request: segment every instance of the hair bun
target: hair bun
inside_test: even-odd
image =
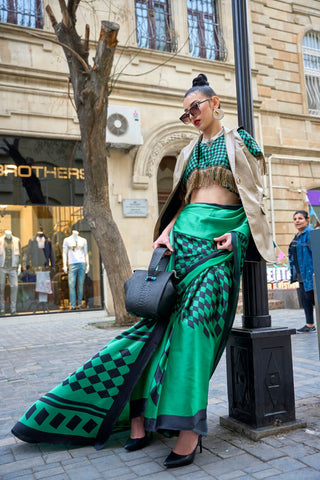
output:
[[[200,74],[195,78],[193,80],[192,85],[193,87],[202,86],[209,86],[209,81],[208,83],[207,76],[204,74]]]

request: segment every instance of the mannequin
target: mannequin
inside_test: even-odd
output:
[[[6,280],[7,274],[8,276],[10,291],[10,306],[11,314],[16,314],[16,306],[18,283],[18,276],[21,272],[20,257],[21,253],[20,244],[20,238],[13,236],[11,230],[5,230],[5,235],[0,238],[0,309],[1,315],[5,315],[5,302],[4,297]]]
[[[29,240],[27,254],[27,265],[36,268],[40,267],[43,268],[54,267],[55,264],[51,240],[44,234],[42,227],[39,228],[36,234],[33,238]]]
[[[89,271],[89,260],[87,246],[87,240],[79,235],[78,230],[73,230],[72,235],[64,239],[63,244],[63,269],[66,274],[68,271],[69,298],[70,297],[71,310],[76,310],[76,283],[77,285],[77,295],[78,307],[81,308],[81,304],[83,297],[83,287],[86,273]]]

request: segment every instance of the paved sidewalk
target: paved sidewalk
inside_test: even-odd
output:
[[[136,452],[127,452],[122,447],[128,435],[124,432],[111,439],[105,449],[96,452],[93,447],[75,448],[25,444],[11,435],[10,429],[30,404],[58,383],[73,370],[82,364],[120,331],[110,326],[106,329],[98,328],[100,322],[105,321],[104,312],[69,312],[62,314],[53,314],[1,318],[0,323],[0,478],[4,480],[132,480],[137,479],[160,480],[227,480],[264,479],[275,480],[320,480],[320,365],[317,338],[317,334],[292,335],[292,340],[296,406],[296,418],[307,422],[307,427],[287,433],[264,438],[257,443],[219,426],[219,418],[228,414],[225,360],[224,355],[210,383],[208,415],[209,419],[209,435],[204,440],[204,449],[202,454],[197,453],[194,464],[182,468],[167,470],[161,464],[175,441],[156,434],[151,446]],[[300,328],[304,323],[303,310],[271,310],[273,327],[287,327]],[[237,314],[235,326],[241,326],[241,319]]]

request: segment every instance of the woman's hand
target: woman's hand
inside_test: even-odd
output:
[[[153,249],[157,249],[155,248],[166,246],[168,249],[170,251],[165,253],[168,254],[173,251],[170,241],[168,232],[164,230],[158,238],[153,244]]]
[[[227,249],[228,251],[232,251],[233,249],[231,239],[231,233],[227,233],[219,237],[217,237],[213,239],[217,244],[217,248],[218,250]]]
[[[162,232],[158,238],[157,238],[153,244],[153,249],[160,247],[166,246],[168,250],[164,253],[167,255],[169,255],[174,251],[172,246],[170,242],[169,235],[170,232],[173,228],[176,220],[180,213],[183,208],[183,205],[181,205],[177,212],[171,221]]]

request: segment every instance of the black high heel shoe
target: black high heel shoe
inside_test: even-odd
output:
[[[196,447],[190,454],[186,455],[181,455],[177,454],[172,451],[170,453],[163,463],[164,466],[168,468],[175,468],[185,466],[190,464],[193,463],[198,445],[200,448],[200,453],[202,453],[202,437],[200,434],[198,440]]]
[[[125,449],[129,451],[135,451],[143,448],[147,446],[151,440],[152,436],[152,433],[150,436],[147,432],[144,437],[140,438],[129,438],[124,446]]]

